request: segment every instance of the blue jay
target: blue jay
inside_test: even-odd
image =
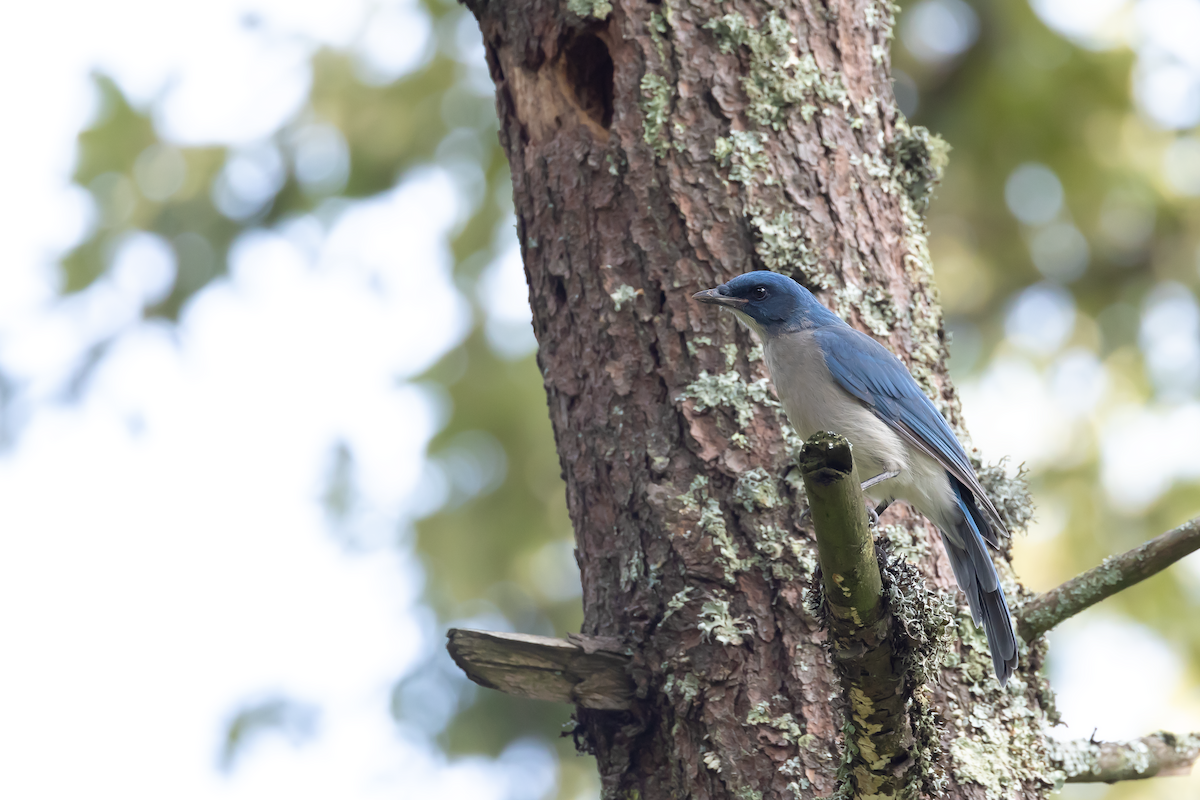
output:
[[[998,513],[980,485],[971,464],[948,424],[893,353],[822,306],[809,291],[787,276],[756,270],[694,295],[696,300],[725,307],[756,333],[763,343],[765,360],[787,417],[802,439],[824,430],[839,433],[852,442],[855,462],[866,479],[862,487],[872,499],[886,503],[894,499],[904,499],[938,527],[958,585],[966,595],[975,624],[984,626],[998,680],[1003,687],[1017,665],[1017,642],[999,578],[984,543],[999,546],[998,535],[1008,535]]]

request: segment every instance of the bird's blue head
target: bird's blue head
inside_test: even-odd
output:
[[[753,271],[739,276],[719,286],[696,293],[693,297],[701,302],[719,305],[729,309],[762,337],[776,335],[789,331],[842,323],[838,317],[821,305],[809,291],[789,277],[768,271]]]

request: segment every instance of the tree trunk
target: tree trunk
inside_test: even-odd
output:
[[[757,342],[729,316],[690,300],[693,292],[761,267],[792,275],[849,321],[890,345],[953,420],[958,406],[946,377],[944,336],[926,245],[922,212],[946,147],[899,117],[890,87],[888,51],[895,5],[857,0],[848,3],[601,0],[469,0],[481,27],[497,95],[501,141],[510,159],[518,224],[544,380],[575,529],[587,636],[619,638],[630,656],[639,702],[629,711],[578,710],[579,738],[597,755],[606,797],[811,798],[841,790],[866,795],[862,769],[891,770],[910,791],[951,798],[1044,797],[1055,779],[1043,741],[1049,694],[1037,675],[1042,653],[1022,648],[1020,669],[1003,692],[995,681],[985,641],[969,620],[933,528],[900,505],[887,512],[876,534],[913,565],[887,587],[891,614],[903,624],[912,747],[904,754],[865,753],[829,654],[824,622],[807,600],[817,562],[812,529],[801,521],[802,485],[792,460],[799,446],[773,394]]]

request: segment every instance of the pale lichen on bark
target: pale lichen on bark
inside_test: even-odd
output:
[[[748,427],[761,407],[776,411],[783,409],[769,387],[769,381],[765,378],[747,382],[735,369],[721,374],[710,374],[703,370],[695,381],[688,385],[680,396],[680,400],[690,399],[695,402],[694,410],[701,412],[713,408],[728,408],[732,411],[740,428]]]
[[[749,69],[742,77],[741,84],[750,102],[747,114],[754,122],[780,130],[785,123],[788,109],[798,106],[801,117],[807,124],[818,110],[816,105],[805,100],[842,102],[846,95],[840,76],[835,73],[831,79],[826,80],[811,53],[797,55],[796,48],[798,41],[790,24],[775,11],[769,11],[759,28],[753,26],[739,13],[729,13],[708,22],[704,27],[715,33],[721,52],[732,53],[742,46],[749,50]]]
[[[567,0],[567,7],[569,11],[584,19],[591,19],[602,20],[608,17],[613,11],[613,7],[609,0]]]
[[[647,72],[643,77],[640,84],[641,96],[641,106],[644,116],[644,132],[643,137],[646,144],[652,147],[656,155],[661,158],[665,155],[670,144],[667,133],[666,124],[669,119],[675,91],[666,78],[652,72]]]
[[[631,303],[642,292],[626,284],[621,284],[616,291],[609,294],[612,300],[616,311],[620,311],[623,305]]]
[[[746,510],[751,512],[761,509],[773,509],[781,502],[775,480],[761,467],[756,467],[739,476],[732,494],[733,498],[741,504]]]
[[[722,167],[729,167],[729,180],[746,185],[752,183],[757,173],[768,170],[770,164],[763,145],[767,140],[767,134],[759,132],[732,130],[728,138],[722,137],[716,139],[713,155]],[[774,180],[768,172],[763,180],[764,185],[770,185]]]

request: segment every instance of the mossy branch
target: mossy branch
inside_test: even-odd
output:
[[[1106,559],[1102,564],[1031,600],[1020,610],[1017,623],[1018,631],[1025,641],[1030,642],[1075,614],[1159,572],[1200,547],[1200,518],[1196,518],[1123,554]]]
[[[798,460],[806,490],[815,531],[827,602],[835,613],[857,621],[862,626],[879,619],[882,600],[882,581],[867,517],[864,497],[848,440],[837,434],[825,432],[815,434],[805,443]]]
[[[1097,742],[1085,740],[1070,742],[1049,742],[1052,765],[1061,773],[1065,782],[1083,783],[1094,782],[1110,783],[1154,777],[1189,775],[1200,752],[1200,734],[1195,733],[1181,736],[1165,732],[1158,732],[1142,738],[1123,742]]]
[[[629,657],[615,650],[615,643],[596,637],[574,636],[571,641],[543,636],[462,629],[449,629],[447,649],[456,664],[477,684],[523,698],[572,703],[586,708],[602,710],[625,710],[633,705],[634,686],[626,671]]]
[[[831,656],[850,706],[847,748],[854,754],[849,765],[854,797],[898,797],[904,789],[914,739],[905,708],[904,678],[899,669],[892,638],[892,618],[884,604],[882,580],[857,471],[854,466],[850,442],[840,435],[828,432],[815,434],[805,443],[798,460],[809,503],[817,541],[824,601],[828,617]]]

